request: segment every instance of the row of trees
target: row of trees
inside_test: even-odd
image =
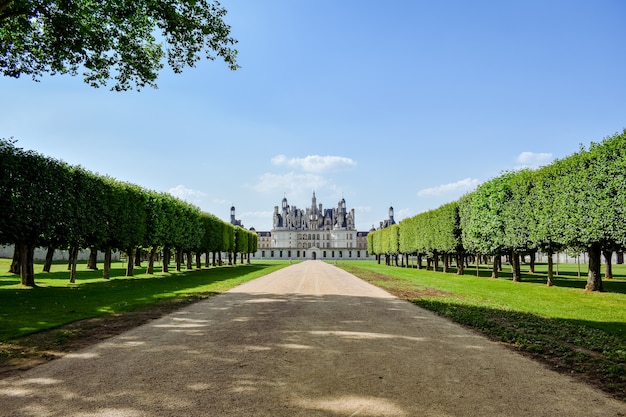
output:
[[[0,244],[14,244],[22,285],[34,286],[33,254],[36,247],[47,247],[49,260],[55,248],[70,249],[71,281],[75,280],[76,256],[80,248],[104,251],[105,255],[103,277],[108,278],[112,250],[124,251],[128,257],[127,275],[133,276],[134,257],[140,247],[149,253],[148,273],[152,273],[155,259],[161,254],[163,261],[163,270],[167,271],[172,249],[176,256],[176,265],[179,270],[185,253],[188,260],[187,267],[191,268],[192,253],[196,253],[196,266],[200,268],[200,254],[206,254],[207,264],[211,253],[215,264],[215,255],[224,252],[231,254],[248,254],[257,251],[257,234],[232,225],[168,194],[153,191],[92,173],[79,166],[71,166],[61,161],[16,147],[13,141],[0,139]]]
[[[510,257],[514,280],[520,280],[520,255],[541,252],[548,254],[548,285],[553,285],[552,254],[566,249],[589,252],[587,290],[602,291],[601,262],[602,253],[607,261],[607,270],[610,275],[610,261],[614,252],[626,249],[626,129],[598,143],[592,143],[588,150],[581,146],[580,152],[536,170],[527,169],[505,173],[482,184],[474,191],[463,196],[459,200],[404,220],[394,226],[368,234],[368,250],[375,255],[409,255],[427,256],[436,265],[440,256],[444,257],[444,270],[451,255],[457,257],[458,273],[463,273],[463,259],[467,254],[493,256],[495,277],[499,268],[498,261],[504,254]]]

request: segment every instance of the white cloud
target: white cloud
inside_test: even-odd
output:
[[[421,197],[435,197],[453,195],[459,195],[471,191],[478,186],[480,182],[478,179],[466,178],[465,179],[452,183],[445,184],[434,187],[428,188],[423,189],[418,191],[417,195]]]
[[[192,201],[201,199],[206,197],[206,193],[196,190],[188,188],[183,185],[179,185],[169,189],[168,193],[182,200],[188,201]]]
[[[256,227],[253,225],[260,223],[271,221],[273,215],[273,211],[251,211],[249,212],[245,212],[241,214],[241,218],[246,227]]]
[[[213,203],[219,205],[232,205],[232,203],[230,200],[220,199],[217,198],[212,200]]]
[[[290,196],[300,196],[305,189],[307,194],[314,190],[318,190],[329,183],[327,180],[320,176],[312,174],[300,174],[293,172],[282,175],[267,173],[262,175],[257,183],[253,188],[256,192],[266,193],[270,192],[275,193],[285,193]]]
[[[412,217],[414,214],[414,210],[409,208],[405,208],[401,209],[394,209],[394,218],[396,222],[398,222],[406,218]]]
[[[552,161],[553,157],[551,153],[542,153],[526,152],[522,152],[517,158],[517,163],[521,164],[525,167],[530,167],[530,168],[543,166],[548,164]]]
[[[274,157],[271,161],[274,165],[281,166],[286,166],[292,168],[299,169],[306,172],[313,172],[317,173],[334,170],[348,169],[356,166],[356,162],[350,158],[337,156],[330,156],[310,155],[303,158],[289,158],[284,155],[279,155]]]

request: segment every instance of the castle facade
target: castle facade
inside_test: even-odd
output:
[[[302,209],[293,205],[289,205],[286,196],[282,201],[280,206],[275,206],[273,214],[273,229],[269,232],[257,232],[260,238],[257,252],[254,257],[267,258],[314,259],[367,259],[367,232],[358,232],[355,227],[355,209],[348,210],[343,197],[334,208],[324,208],[322,204],[317,203],[315,192],[313,192],[310,206]]]

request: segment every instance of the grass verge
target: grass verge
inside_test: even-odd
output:
[[[585,279],[571,272],[572,266],[561,266],[562,276],[557,277],[557,287],[546,287],[541,265],[536,274],[523,276],[526,282],[513,283],[505,272],[500,280],[473,276],[474,270],[463,276],[408,268],[402,268],[380,265],[373,261],[341,261],[338,266],[357,276],[398,296],[476,330],[493,340],[544,363],[553,369],[572,376],[601,389],[622,401],[626,400],[626,267],[619,265],[614,272],[615,278],[606,286],[616,292],[591,293],[583,291]]]

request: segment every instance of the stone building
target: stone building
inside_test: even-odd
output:
[[[380,229],[389,227],[392,225],[396,224],[394,217],[394,209],[392,205],[391,207],[389,207],[388,215],[389,215],[388,219],[384,220],[380,222]]]
[[[230,213],[230,223],[235,226],[244,227],[241,221],[241,220],[236,219],[235,212],[235,207],[233,206],[231,206]]]
[[[273,216],[273,229],[269,232],[257,232],[259,239],[258,251],[254,256],[258,258],[319,259],[369,259],[367,252],[367,232],[360,232],[355,229],[355,209],[347,210],[346,200],[342,198],[334,208],[324,208],[322,204],[317,203],[315,192],[313,192],[310,206],[303,209],[288,204],[287,198],[283,198],[280,206],[275,206]]]

